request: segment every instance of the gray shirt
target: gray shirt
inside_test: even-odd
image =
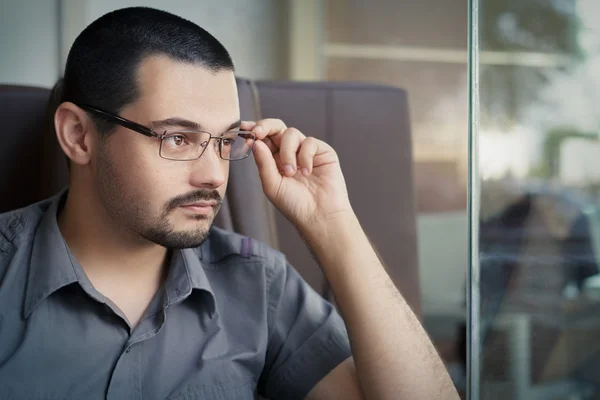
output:
[[[168,276],[162,289],[156,295],[139,324],[133,330],[118,308],[94,288],[62,237],[55,218],[64,198],[64,192],[52,198],[19,210],[0,215],[0,399],[44,399],[252,399],[259,394],[272,399],[302,399],[322,377],[351,355],[346,331],[342,320],[333,307],[310,288],[280,253],[246,237],[213,228],[206,242],[198,248],[173,251]]]

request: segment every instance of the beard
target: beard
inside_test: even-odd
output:
[[[160,212],[153,216],[148,210],[152,209],[143,196],[131,192],[131,187],[123,181],[124,175],[110,158],[110,153],[107,148],[102,148],[98,154],[97,165],[98,165],[96,178],[99,197],[106,210],[115,223],[141,238],[169,249],[178,249],[199,247],[208,236],[211,225],[222,204],[222,198],[216,190],[198,190],[173,198],[165,204]],[[205,227],[200,226],[187,230],[177,230],[169,220],[171,213],[181,206],[201,200],[213,200],[217,203],[211,216],[198,215],[191,218],[200,221],[205,221]]]
[[[142,232],[139,232],[139,235],[152,242],[171,249],[193,248],[201,245],[206,239],[213,221],[221,206],[222,202],[220,194],[215,190],[198,190],[175,198],[168,202],[160,216]],[[213,200],[217,203],[211,216],[194,216],[193,219],[200,221],[205,220],[209,228],[198,228],[186,231],[176,231],[168,219],[169,214],[179,207],[199,200],[205,200],[209,201]]]

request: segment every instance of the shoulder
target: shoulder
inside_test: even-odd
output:
[[[278,268],[287,264],[284,254],[259,241],[249,237],[215,227],[212,227],[206,240],[197,250],[200,258],[204,264],[219,264],[233,259],[239,263],[248,263],[259,264],[269,269]]]
[[[4,252],[8,252],[30,242],[34,235],[37,227],[42,218],[52,202],[51,198],[25,207],[0,214],[0,251]]]
[[[23,208],[0,214],[0,288],[6,284],[10,287],[11,283],[6,282],[7,276],[12,276],[13,280],[17,276],[22,276],[21,273],[26,271],[25,267],[29,261],[31,250],[33,246],[33,242],[37,228],[51,202],[49,199]],[[12,269],[14,273],[9,273]]]
[[[231,296],[235,293],[242,294],[247,301],[250,295],[245,288],[252,287],[255,294],[264,293],[266,297],[266,303],[270,311],[275,309],[282,292],[290,267],[284,254],[260,241],[243,235],[213,227],[206,240],[199,248],[195,249],[202,266],[214,288],[229,288],[225,291],[227,296]]]

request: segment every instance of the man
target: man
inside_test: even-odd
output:
[[[55,134],[70,163],[70,186],[52,199],[0,216],[0,394],[14,399],[248,399],[258,395],[274,399],[456,399],[456,394],[443,365],[421,326],[390,280],[353,213],[336,153],[330,146],[276,120],[240,121],[233,63],[223,46],[203,29],[177,16],[147,8],[130,8],[111,12],[89,25],[75,41],[68,57],[60,103],[54,114]],[[266,197],[297,227],[320,262],[334,292],[343,318],[305,283],[279,253],[263,245],[211,227],[227,185],[229,163],[246,158],[253,151]]]

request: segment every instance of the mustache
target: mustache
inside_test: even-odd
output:
[[[203,200],[209,201],[213,200],[217,202],[217,210],[221,205],[222,199],[219,193],[215,190],[199,190],[187,194],[178,196],[174,198],[168,202],[166,207],[168,211],[172,210],[178,207],[191,203]]]

